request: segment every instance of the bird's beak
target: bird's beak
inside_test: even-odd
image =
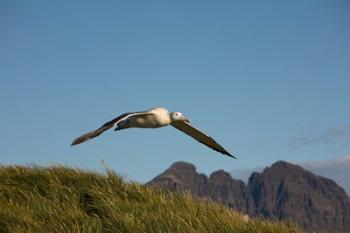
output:
[[[190,120],[187,118],[185,117],[184,116],[182,120],[188,123],[190,123]]]

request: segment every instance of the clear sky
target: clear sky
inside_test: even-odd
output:
[[[13,1],[1,0],[0,5],[0,104],[1,108],[0,164],[28,164],[47,165],[60,164],[103,171],[102,159],[112,168],[131,179],[144,182],[158,174],[174,162],[181,160],[195,164],[200,172],[208,173],[218,169],[229,170],[262,166],[280,159],[299,163],[316,160],[326,160],[350,154],[350,2],[346,0],[243,1]],[[142,110],[162,105],[172,111],[182,111],[198,127],[212,136],[239,159],[234,160],[215,152],[170,127],[155,130],[147,129],[134,129],[117,132],[109,131],[94,140],[70,148],[71,141],[78,136],[125,112]]]

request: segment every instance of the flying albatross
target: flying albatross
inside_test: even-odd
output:
[[[116,126],[115,131],[130,128],[157,128],[166,126],[171,125],[177,129],[190,136],[199,142],[223,154],[232,157],[232,158],[237,158],[231,154],[227,151],[212,138],[191,125],[189,120],[180,112],[172,112],[170,113],[167,109],[158,107],[160,108],[154,108],[146,111],[138,112],[131,112],[125,113],[106,123],[99,128],[95,130],[89,132],[77,138],[72,142],[71,146],[79,144],[91,139],[100,135],[105,131],[115,126]]]

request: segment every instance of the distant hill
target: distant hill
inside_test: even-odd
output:
[[[350,232],[350,200],[345,191],[332,180],[315,175],[299,166],[280,161],[265,169],[260,173],[255,172],[250,177],[247,186],[241,181],[232,178],[230,174],[222,170],[214,172],[208,177],[203,174],[198,174],[194,166],[190,164],[182,162],[175,163],[161,174],[148,183],[150,185],[159,185],[175,191],[183,191],[187,190],[197,196],[209,198],[216,200],[236,210],[246,213],[251,216],[258,216],[266,218],[284,220],[290,220],[294,221],[301,227],[309,231],[318,230],[327,230],[331,232]]]
[[[0,168],[0,233],[13,232],[51,233],[58,232],[121,232],[125,233],[152,232],[202,232],[226,232],[297,233],[301,231],[290,224],[283,224],[277,221],[269,221],[258,219],[251,219],[231,209],[208,200],[199,199],[188,195],[165,191],[154,187],[146,187],[136,183],[123,182],[122,178],[110,171],[103,175],[97,173],[59,167],[44,168],[30,167],[9,166]]]
[[[311,161],[297,164],[307,170],[315,174],[332,179],[339,185],[344,188],[349,197],[350,193],[350,155],[345,156],[327,160]],[[237,179],[240,179],[247,183],[250,176],[253,172],[260,172],[265,168],[261,166],[262,167],[258,167],[250,169],[236,169],[231,171],[231,175]]]
[[[347,194],[350,195],[350,155],[338,158],[329,160],[317,161],[310,162],[301,164],[302,167],[316,174],[333,179],[335,181],[342,187],[346,190]]]

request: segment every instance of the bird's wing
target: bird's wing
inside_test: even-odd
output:
[[[79,144],[98,136],[104,132],[105,131],[116,125],[120,122],[132,116],[141,115],[149,115],[154,113],[144,112],[128,112],[130,113],[125,113],[104,124],[99,128],[95,130],[89,132],[77,138],[72,142],[71,146]]]
[[[231,154],[227,151],[212,138],[194,127],[189,123],[184,121],[176,121],[171,123],[171,125],[186,134],[190,136],[201,143],[213,149],[214,150],[231,157],[236,159],[236,157]]]

